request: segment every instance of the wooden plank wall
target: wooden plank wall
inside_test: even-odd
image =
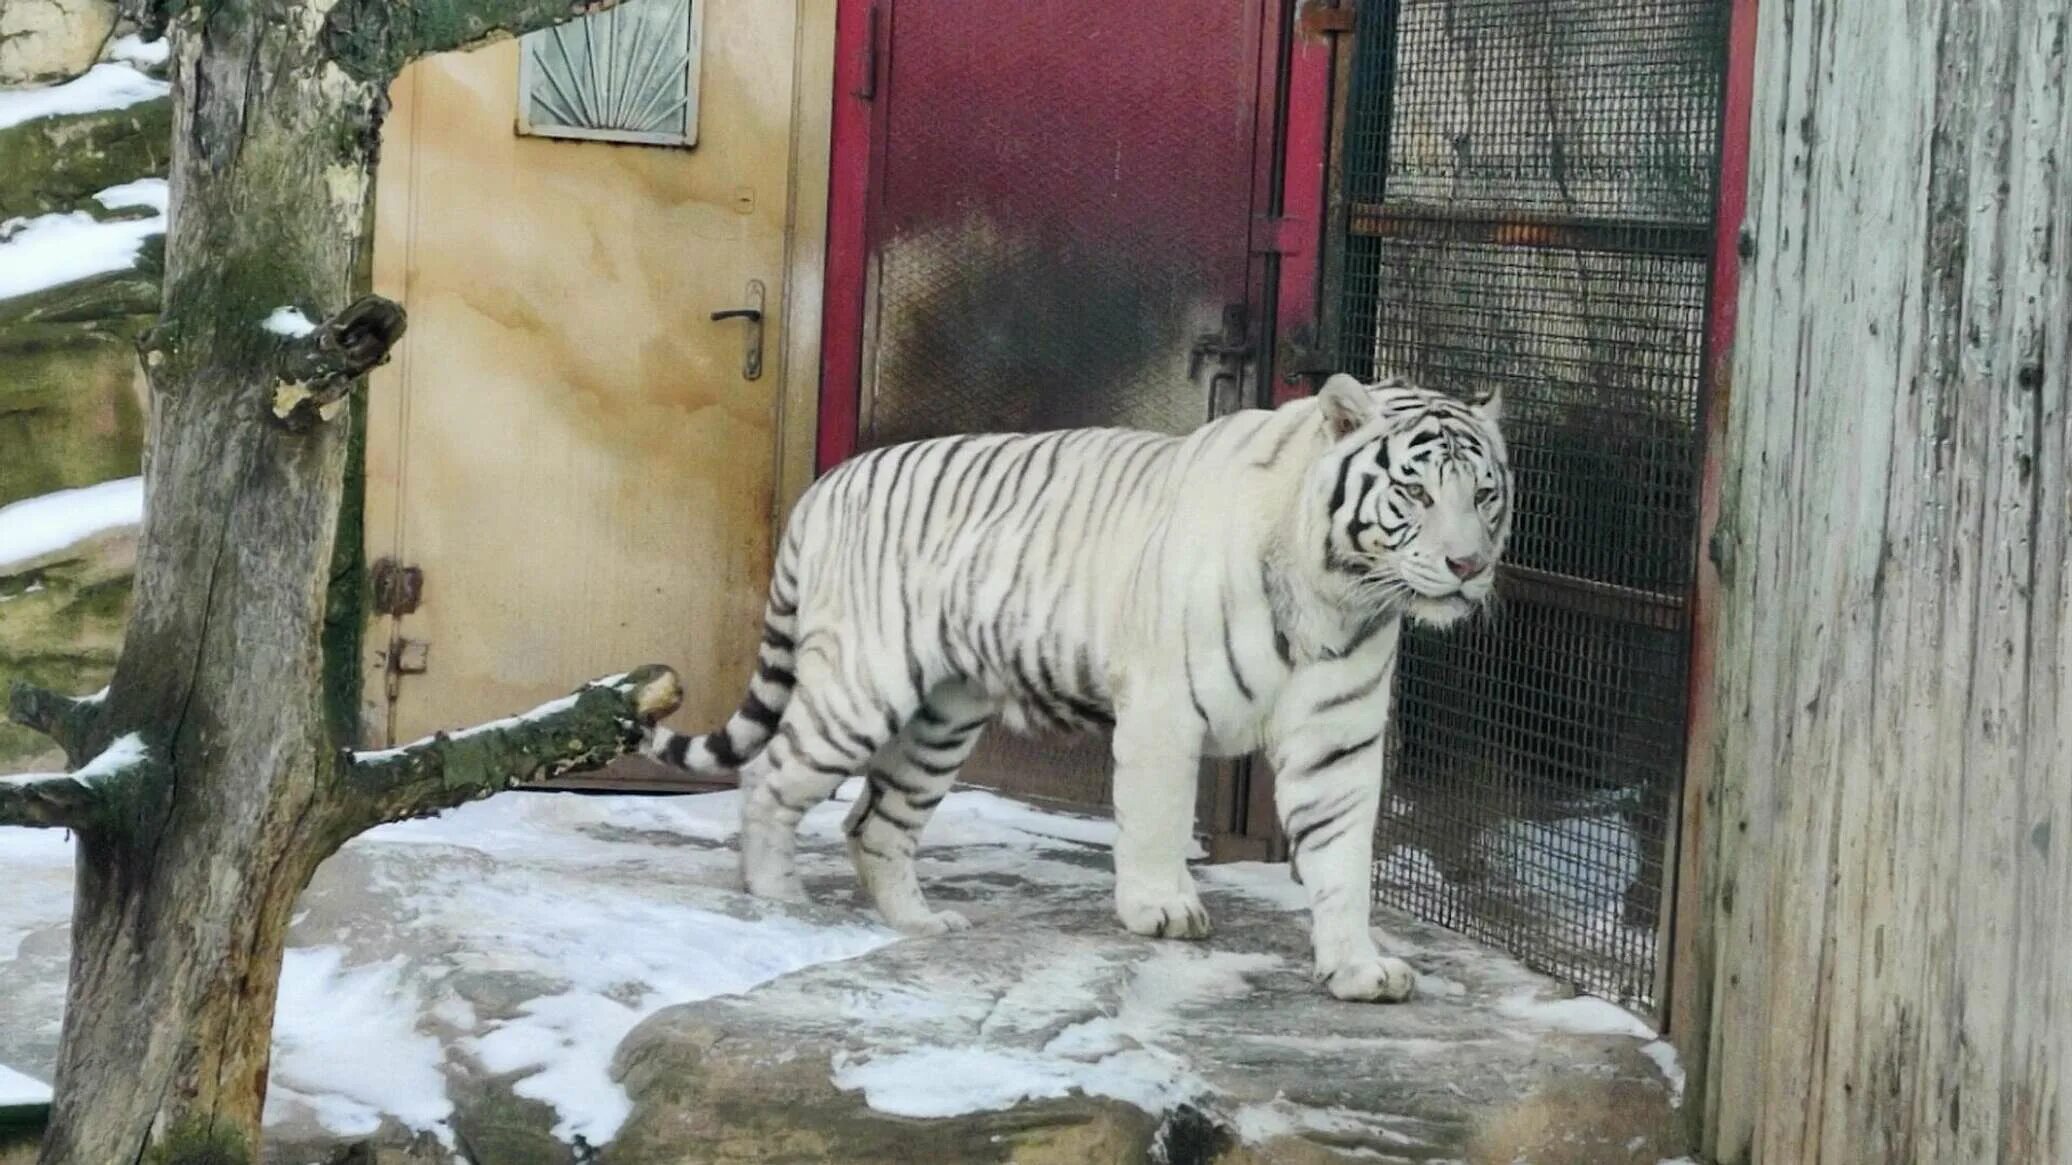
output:
[[[1761,0],[1738,331],[1726,414],[1718,527],[1708,545],[1719,600],[1706,625],[1716,663],[1698,769],[1710,775],[1695,854],[1701,898],[1678,938],[1699,979],[1678,997],[1703,1001],[1677,1035],[1693,1065],[1708,1158],[1726,1163],[2072,1163],[2072,574],[2072,401],[2072,92],[2066,87],[2072,0]]]

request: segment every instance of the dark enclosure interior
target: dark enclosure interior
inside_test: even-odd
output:
[[[1725,0],[1398,0],[1361,5],[1343,141],[1332,282],[1336,355],[1353,374],[1393,373],[1471,398],[1503,393],[1519,511],[1496,610],[1468,630],[1406,636],[1389,798],[1380,828],[1379,899],[1490,942],[1587,989],[1646,1008],[1658,1000],[1656,938],[1684,748],[1701,395],[1725,40]]]

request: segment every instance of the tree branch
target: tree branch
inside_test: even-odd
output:
[[[351,754],[346,777],[348,793],[365,826],[429,815],[525,782],[601,766],[635,747],[644,731],[681,704],[682,688],[674,670],[654,664],[620,677],[597,681],[522,716],[449,734],[441,733],[402,748]]]
[[[336,417],[346,396],[362,376],[385,361],[407,326],[407,316],[401,305],[378,295],[366,295],[323,323],[283,341],[273,363],[277,380],[273,402],[273,415],[292,431],[305,432]],[[288,313],[288,318],[308,327],[298,314]]]
[[[83,753],[99,722],[102,710],[101,697],[76,698],[65,696],[17,680],[10,687],[9,718],[18,724],[49,738],[65,752],[68,764],[77,766],[84,758]]]
[[[618,0],[338,0],[326,17],[322,48],[343,71],[358,81],[385,84],[415,58],[466,48],[504,37],[518,36],[615,6]]]
[[[119,739],[88,764],[69,774],[33,774],[0,778],[0,825],[74,829],[87,828],[103,818],[103,810],[132,784],[147,779],[157,765],[139,736],[132,734]]]

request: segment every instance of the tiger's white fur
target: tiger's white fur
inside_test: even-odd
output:
[[[797,821],[852,774],[868,781],[846,824],[857,872],[888,922],[914,933],[963,927],[962,917],[927,906],[914,873],[916,839],[989,721],[1062,730],[1114,724],[1117,914],[1134,933],[1203,938],[1210,926],[1187,866],[1199,758],[1268,749],[1296,873],[1309,892],[1317,976],[1340,998],[1394,1000],[1411,994],[1411,968],[1378,952],[1369,931],[1369,874],[1401,617],[1447,625],[1485,602],[1510,525],[1512,486],[1494,404],[1476,407],[1392,379],[1369,387],[1340,374],[1311,399],[1219,419],[1183,438],[1117,429],[948,437],[881,449],[848,461],[812,486],[791,517],[776,564],[758,669],[740,711],[718,732],[694,738],[657,730],[645,751],[701,774],[739,770],[743,794],[742,863],[748,889],[759,896],[803,898],[793,859]]]

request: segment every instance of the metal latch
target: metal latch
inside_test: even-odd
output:
[[[1199,381],[1206,366],[1211,368],[1208,389],[1210,417],[1229,415],[1244,406],[1241,397],[1245,371],[1255,356],[1255,347],[1249,336],[1249,313],[1244,303],[1225,306],[1221,331],[1200,334],[1189,350],[1188,377]]]
[[[404,675],[425,674],[428,670],[428,642],[397,637],[391,640],[389,651],[388,668],[391,674]]]

